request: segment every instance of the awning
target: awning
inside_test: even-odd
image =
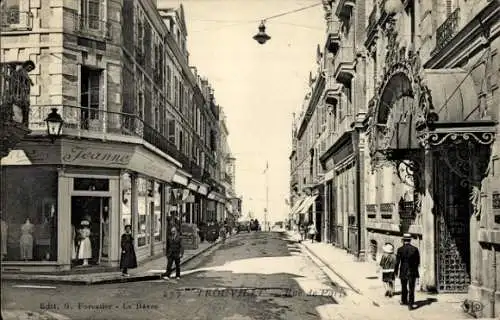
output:
[[[313,204],[318,196],[319,195],[313,195],[315,196],[310,196],[305,199],[302,204],[297,211],[297,213],[307,213],[312,204]]]
[[[198,191],[198,187],[199,187],[196,183],[192,182],[189,182],[188,186],[187,184],[188,189],[189,189],[196,192]]]
[[[187,186],[189,181],[188,176],[187,174],[180,170],[177,170],[173,178],[173,182],[175,182],[181,185],[186,186]]]
[[[201,184],[199,187],[197,192],[202,195],[205,195],[205,197],[208,193],[208,186]]]
[[[302,199],[298,199],[293,206],[291,210],[291,214],[293,214],[297,213],[297,211],[305,199],[306,198],[300,198]]]

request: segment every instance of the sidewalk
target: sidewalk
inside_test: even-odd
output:
[[[81,274],[61,275],[46,275],[14,273],[2,273],[2,281],[29,281],[33,282],[75,284],[84,285],[129,282],[159,279],[160,274],[166,269],[166,256],[162,257],[149,261],[138,266],[138,268],[129,270],[130,277],[123,277],[120,271],[110,272],[102,272]],[[202,254],[210,249],[216,249],[220,242],[220,239],[213,243],[208,243],[205,241],[199,244],[198,250],[185,250],[184,256],[181,260],[181,265],[185,264],[189,261]],[[233,235],[226,240],[226,241],[235,236]]]
[[[399,294],[391,299],[384,296],[385,290],[375,263],[371,262],[357,262],[354,256],[343,250],[326,243],[311,243],[309,239],[301,242],[303,249],[329,268],[338,278],[342,279],[346,286],[354,290],[347,293],[353,297],[354,304],[360,304],[360,309],[355,311],[366,313],[366,319],[377,319],[385,315],[385,320],[393,317],[403,319],[468,319],[472,318],[461,310],[461,304],[466,298],[467,294],[447,294],[433,295],[418,291],[416,293],[416,301],[426,301],[423,306],[414,310],[410,311],[405,307],[399,305]],[[346,309],[346,319],[363,319],[363,317],[356,318]],[[295,240],[299,239],[296,233],[289,232],[289,236]],[[396,279],[396,292],[401,292],[400,283]],[[363,299],[356,298],[356,292],[361,295]],[[373,306],[368,309],[367,304]]]

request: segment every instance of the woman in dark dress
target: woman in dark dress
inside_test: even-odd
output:
[[[131,225],[125,225],[125,233],[121,237],[121,250],[122,248],[120,263],[120,267],[122,270],[122,276],[129,276],[128,269],[132,269],[137,267],[137,263],[135,251],[134,246],[134,239],[131,233]]]

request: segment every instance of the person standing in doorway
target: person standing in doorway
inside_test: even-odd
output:
[[[167,280],[171,278],[170,277],[172,270],[172,264],[175,263],[176,274],[176,278],[180,280],[180,261],[184,254],[184,250],[182,245],[181,238],[176,227],[171,227],[171,233],[167,240],[167,267],[166,274],[163,275],[163,279]]]
[[[413,309],[415,301],[415,291],[416,279],[419,278],[419,273],[418,269],[420,264],[420,256],[418,248],[417,248],[411,244],[411,235],[406,232],[403,236],[403,244],[397,251],[396,257],[395,274],[399,276],[402,288],[402,294],[401,305],[408,305],[409,310]]]
[[[121,250],[122,248],[120,263],[120,267],[122,270],[122,276],[129,276],[128,269],[132,269],[137,267],[137,261],[134,246],[134,239],[131,230],[132,230],[131,225],[125,225],[125,233],[121,237]]]

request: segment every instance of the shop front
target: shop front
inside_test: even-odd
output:
[[[8,187],[2,190],[2,254],[4,271],[58,271],[76,268],[116,267],[119,263],[120,251],[120,238],[126,224],[131,224],[136,243],[138,262],[163,254],[165,244],[166,202],[165,192],[168,188],[177,169],[175,164],[137,145],[60,139],[53,144],[37,141],[24,143],[19,150],[15,150],[2,160],[2,176]]]

